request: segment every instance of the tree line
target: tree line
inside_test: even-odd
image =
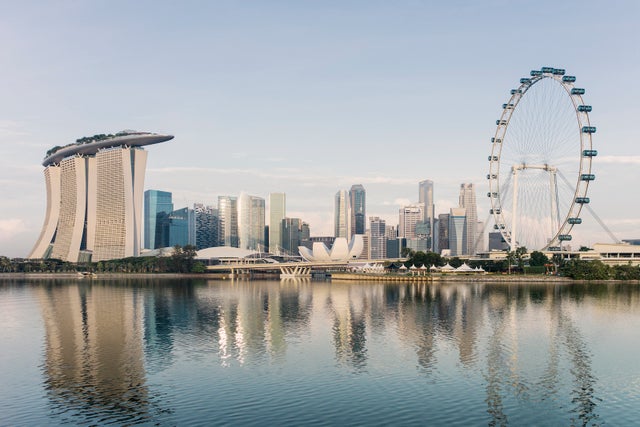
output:
[[[207,268],[202,262],[195,260],[196,252],[196,247],[191,245],[182,246],[176,245],[172,255],[167,257],[157,257],[153,256],[143,257],[131,257],[97,262],[77,263],[69,262],[56,259],[24,259],[18,258],[10,259],[0,255],[0,273],[64,273],[81,272],[104,273],[205,273]]]

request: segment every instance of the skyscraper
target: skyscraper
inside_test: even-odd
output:
[[[437,252],[440,253],[445,249],[450,249],[449,242],[449,224],[450,214],[440,214],[438,217],[438,245]]]
[[[460,187],[459,206],[466,209],[466,239],[465,246],[462,253],[466,255],[475,255],[476,251],[477,227],[477,211],[474,184],[470,183],[465,184],[463,183]]]
[[[435,217],[434,192],[433,181],[429,180],[425,180],[420,182],[419,183],[419,203],[424,205],[424,222],[429,224],[430,233],[428,237],[430,250],[434,250],[434,241],[435,241],[433,233],[435,229],[434,223]]]
[[[218,246],[218,211],[211,206],[207,206],[203,204],[197,203],[194,206],[196,229],[196,247],[198,250],[211,247]]]
[[[238,247],[238,219],[237,198],[233,196],[218,196],[218,207],[219,221],[218,238],[219,246],[223,246]]]
[[[449,219],[449,248],[452,256],[457,256],[464,255],[467,241],[467,226],[466,222],[468,221],[465,208],[451,208]]]
[[[351,211],[350,216],[351,235],[356,234],[365,234],[366,226],[366,191],[362,185],[358,184],[352,186],[349,192],[350,210]]]
[[[347,238],[349,240],[351,236],[350,227],[350,217],[349,198],[346,190],[341,190],[336,193],[335,198],[334,223],[334,236]]]
[[[98,135],[88,138],[82,138],[64,147],[56,147],[48,152],[43,164],[47,190],[47,211],[42,231],[29,257],[34,258],[56,258],[72,262],[92,260],[98,261],[139,255],[142,245],[142,223],[144,176],[147,154],[141,147],[170,140],[174,136],[131,131],[126,131],[113,135]]]
[[[424,213],[422,204],[416,204],[410,205],[404,207],[399,210],[399,216],[398,237],[410,239],[416,238],[416,224],[424,221]]]
[[[269,196],[269,250],[271,253],[278,254],[281,248],[282,240],[282,221],[286,216],[286,197],[285,193],[271,193]]]
[[[288,255],[298,255],[298,248],[301,244],[302,225],[303,223],[301,219],[297,218],[284,218],[282,221],[282,248],[284,253]]]
[[[144,192],[144,248],[149,249],[155,249],[169,246],[168,235],[163,239],[162,225],[163,217],[167,217],[173,210],[172,193],[170,192],[155,190],[148,190]]]
[[[382,259],[386,258],[386,224],[385,220],[378,217],[370,217],[370,259]]]
[[[253,250],[264,250],[265,205],[265,199],[258,197],[249,195],[245,193],[241,193],[238,203],[238,228],[239,248]]]
[[[196,227],[194,210],[187,207],[172,211],[169,215],[169,246],[172,247],[178,245],[183,246],[196,244]]]

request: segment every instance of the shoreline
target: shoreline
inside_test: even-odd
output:
[[[487,283],[545,283],[568,284],[574,283],[589,284],[640,284],[640,280],[578,280],[565,277],[537,275],[510,275],[502,274],[466,275],[446,274],[423,276],[391,275],[385,275],[350,273],[339,273],[333,272],[328,280],[332,282],[360,282],[367,281],[377,283],[385,282],[390,283],[430,283],[434,284],[458,282]],[[277,277],[252,277],[242,276],[233,278],[227,273],[98,273],[96,277],[79,277],[77,272],[67,273],[26,273],[0,273],[0,280],[19,279],[46,280],[58,279],[67,280],[71,279],[88,282],[94,280],[137,279],[198,279],[227,281],[240,280],[244,281],[261,280],[271,280],[276,281],[293,279],[281,279]],[[312,280],[308,278],[298,278],[298,280]]]

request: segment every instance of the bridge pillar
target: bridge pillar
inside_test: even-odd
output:
[[[298,266],[292,267],[288,266],[280,267],[280,278],[298,278],[311,277],[311,268],[307,266]]]

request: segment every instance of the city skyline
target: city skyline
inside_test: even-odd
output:
[[[487,221],[489,207],[486,194],[487,157],[501,107],[521,77],[542,66],[563,67],[586,89],[585,100],[594,106],[591,118],[598,131],[594,137],[596,179],[589,189],[591,206],[619,239],[639,238],[640,221],[638,203],[617,189],[622,183],[640,178],[633,118],[638,109],[633,92],[621,85],[621,76],[635,76],[640,69],[632,36],[640,9],[636,2],[540,4],[512,3],[463,4],[449,5],[407,2],[374,5],[350,2],[303,5],[292,2],[236,5],[221,2],[173,4],[140,3],[64,3],[53,5],[8,4],[0,20],[5,78],[0,83],[5,102],[0,107],[0,175],[4,196],[0,212],[0,255],[26,257],[39,235],[46,213],[46,189],[42,181],[42,156],[51,146],[68,144],[80,136],[129,128],[174,134],[174,142],[150,148],[144,188],[173,192],[175,206],[190,206],[199,201],[210,205],[217,195],[246,193],[266,197],[272,192],[287,193],[287,215],[308,221],[315,235],[332,235],[333,197],[337,190],[358,183],[367,189],[367,217],[377,216],[395,225],[398,209],[417,201],[415,186],[422,180],[434,181],[435,217],[458,205],[457,193],[460,183],[473,183],[477,192],[478,221]],[[611,241],[594,218],[584,212],[583,223],[573,229],[573,247]],[[519,31],[506,37],[501,22],[518,22]]]

